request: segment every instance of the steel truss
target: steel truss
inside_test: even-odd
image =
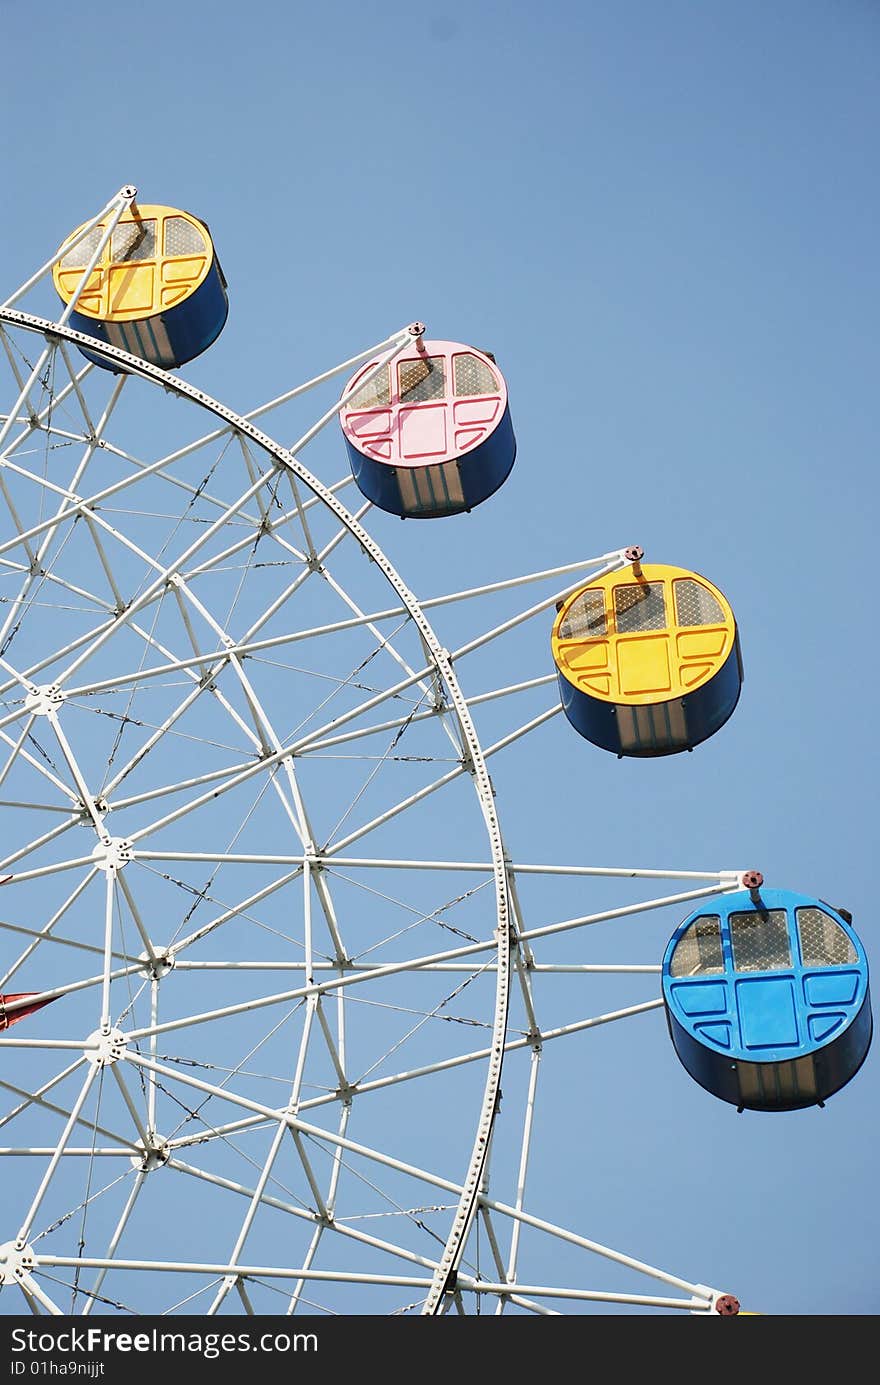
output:
[[[43,280],[58,252],[0,310],[10,407],[0,418],[0,593],[0,792],[3,804],[0,1051],[5,1227],[0,1229],[0,1307],[11,1313],[396,1313],[716,1310],[723,1293],[593,1240],[540,1214],[544,1188],[530,1176],[537,1146],[555,1135],[542,1124],[538,1095],[545,1058],[588,1032],[635,1022],[660,1007],[657,958],[633,960],[627,922],[742,887],[743,871],[551,865],[511,859],[489,763],[516,752],[560,711],[553,672],[522,665],[526,677],[466,694],[463,670],[491,670],[490,655],[539,623],[586,578],[627,566],[627,548],[419,601],[342,494],[352,478],[324,484],[299,458],[345,402],[338,398],[288,447],[257,425],[371,357],[393,360],[423,328],[414,323],[248,414],[238,414],[185,381],[69,328],[74,299],[57,322],[14,306]],[[590,886],[593,908],[568,915],[523,893]],[[620,958],[588,961],[587,942],[605,925],[625,928]],[[128,186],[83,228],[112,225],[136,194]],[[589,983],[568,1015],[546,988]],[[611,1007],[582,1010],[601,979],[617,987]],[[83,362],[80,346],[99,353],[118,373]],[[666,890],[649,898],[619,897],[619,889]],[[435,611],[457,638],[436,634]],[[558,1260],[570,1278],[547,1278]]]

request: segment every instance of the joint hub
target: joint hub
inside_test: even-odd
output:
[[[142,1141],[138,1141],[141,1153],[131,1157],[131,1163],[134,1168],[143,1172],[151,1172],[166,1164],[170,1157],[170,1150],[166,1140],[154,1132],[150,1137],[150,1144],[144,1145]]]
[[[56,684],[48,684],[36,688],[25,697],[25,710],[36,715],[47,715],[58,710],[65,699],[65,695],[60,687]]]
[[[106,1033],[100,1030],[96,1030],[89,1036],[84,1054],[85,1058],[95,1066],[102,1067],[112,1065],[124,1057],[127,1044],[127,1040],[124,1034],[118,1029],[112,1029]]]
[[[123,838],[114,838],[108,837],[94,848],[91,854],[97,865],[105,871],[118,871],[131,860],[130,848],[132,844]]]
[[[152,959],[147,952],[141,952],[138,959],[142,964],[142,973],[150,979],[160,979],[169,973],[175,966],[175,958],[169,948],[154,948]]]
[[[106,799],[102,797],[97,797],[92,799],[90,805],[80,799],[80,814],[84,821],[93,822],[95,815],[102,820],[107,815],[110,810],[110,806]]]
[[[13,1240],[0,1245],[0,1287],[16,1283],[33,1271],[37,1263],[36,1257],[30,1245],[23,1245]]]

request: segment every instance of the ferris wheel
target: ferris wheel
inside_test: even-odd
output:
[[[787,1110],[822,1101],[857,1072],[872,1037],[864,951],[845,911],[765,885],[752,863],[719,871],[521,860],[511,848],[495,766],[526,757],[536,731],[557,716],[599,753],[649,757],[692,749],[733,715],[743,674],[736,620],[725,595],[701,574],[653,562],[625,535],[615,550],[418,599],[370,532],[373,509],[431,525],[490,500],[515,465],[516,445],[506,382],[493,355],[410,323],[244,415],[173,373],[213,343],[227,320],[227,287],[209,228],[189,211],[139,202],[130,185],[89,218],[0,309],[4,402],[0,417],[0,808],[0,1144],[4,1173],[0,1312],[66,1314],[738,1313],[732,1286],[704,1284],[698,1267],[659,1265],[550,1214],[543,1148],[562,1136],[540,1113],[546,1085],[566,1083],[570,1044],[661,1011],[680,1062],[709,1093],[740,1107]],[[640,955],[627,922],[674,912],[678,926],[667,950]],[[324,480],[301,459],[309,443],[336,430],[339,473]],[[28,306],[50,287],[61,307],[55,318]]]

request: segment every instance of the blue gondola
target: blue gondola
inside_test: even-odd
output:
[[[662,962],[662,988],[668,1027],[678,1057],[693,1079],[717,1097],[743,1110],[781,1111],[820,1105],[852,1079],[866,1057],[873,1033],[866,954],[846,911],[811,897],[779,889],[765,889],[759,872],[743,878],[750,888],[715,899],[679,925],[668,945]]]

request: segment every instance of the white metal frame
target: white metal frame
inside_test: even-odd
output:
[[[55,1138],[7,1144],[0,1156],[38,1171],[15,1226],[0,1230],[0,1282],[36,1313],[61,1314],[72,1284],[77,1312],[102,1311],[108,1286],[121,1276],[205,1281],[196,1311],[258,1313],[257,1285],[286,1286],[286,1311],[294,1313],[325,1286],[381,1287],[401,1296],[399,1311],[462,1312],[480,1302],[540,1314],[591,1304],[650,1310],[715,1311],[724,1294],[549,1222],[526,1207],[531,1151],[541,1129],[534,1107],[545,1046],[659,1008],[657,997],[561,1023],[541,1021],[533,980],[540,975],[658,975],[657,963],[537,960],[535,943],[742,888],[743,871],[686,871],[512,862],[507,851],[487,762],[559,714],[555,674],[545,672],[467,697],[458,678],[462,661],[548,611],[586,580],[628,565],[627,549],[418,601],[362,522],[369,506],[352,513],[338,497],[350,477],[328,486],[297,455],[338,414],[344,395],[287,448],[254,422],[380,352],[379,369],[425,329],[414,323],[244,416],[177,377],[69,328],[73,301],[57,322],[13,307],[49,273],[58,253],[0,308],[0,338],[12,376],[14,403],[0,423],[0,489],[12,529],[0,538],[0,570],[14,585],[0,629],[0,782],[39,784],[45,801],[8,800],[4,811],[32,809],[41,825],[0,859],[0,882],[20,893],[75,880],[41,923],[1,919],[0,934],[19,954],[0,964],[5,1024],[41,1000],[51,1005],[0,1036],[0,1053],[25,1056],[46,1080],[23,1088],[4,1069],[0,1088],[10,1099],[0,1130],[52,1131]],[[475,938],[386,961],[352,957],[335,895],[350,872],[366,879],[470,877],[493,888],[492,926]],[[483,1042],[355,1082],[343,1009],[400,977],[453,986],[399,1041],[402,1047],[476,976],[489,979],[492,1000]],[[386,672],[382,684],[335,714],[286,735],[248,667],[304,643],[318,651],[347,636],[369,636]],[[355,1107],[476,1067],[483,1074],[479,1101],[455,1115],[464,1128],[468,1155],[450,1175],[402,1156],[350,1132]],[[294,1011],[302,1022],[283,1101],[269,1102],[167,1061],[165,1043],[263,1013],[270,1028]],[[246,1207],[226,1258],[179,1256],[128,1256],[125,1248],[146,1189],[169,1169]],[[356,843],[408,818],[461,781],[471,783],[487,842],[479,859],[356,853]],[[352,1161],[441,1199],[431,1253],[356,1227],[340,1214]],[[265,872],[261,885],[214,905],[213,917],[166,943],[161,924],[130,881],[136,868],[165,875],[183,866]],[[237,850],[234,845],[176,850],[162,833],[262,784],[299,844],[294,850]],[[176,678],[181,690],[141,737],[137,752],[95,789],[73,712],[104,696],[161,698]],[[249,752],[132,794],[123,781],[177,735],[207,690]],[[133,376],[215,420],[199,436],[155,460],[133,456],[118,440],[115,424]],[[234,637],[202,593],[213,575],[236,560],[250,578],[247,553],[266,534],[298,571]],[[533,925],[520,904],[518,884],[538,879],[680,881],[680,891]],[[192,1161],[206,1130],[159,1135],[157,1110],[171,1086],[227,1112],[210,1130],[216,1143],[273,1131],[249,1182]],[[56,1188],[71,1188],[69,1218],[92,1213],[92,1169],[121,1166],[129,1185],[102,1254],[56,1252],[41,1218]],[[674,1295],[531,1282],[521,1241],[525,1229],[653,1279]],[[199,956],[208,939],[291,888],[301,891],[302,956]],[[386,745],[327,839],[316,839],[300,782],[301,767],[376,740]],[[197,536],[169,559],[143,545],[139,516],[117,520],[113,508],[158,479],[201,515]],[[399,740],[440,725],[451,769],[438,756],[430,778],[351,826],[361,796],[368,798]],[[490,1194],[502,1067],[510,1054],[530,1052],[510,1201]],[[425,612],[512,593],[539,582],[548,593],[447,650]],[[249,1260],[248,1246],[256,1220],[269,1210],[308,1228],[306,1251],[293,1262]],[[163,1019],[163,986],[253,977],[263,990]],[[88,629],[41,644],[21,663],[17,652],[52,593],[95,612]],[[391,589],[394,604],[364,610],[330,565],[344,545],[355,548]],[[183,478],[181,464],[209,450],[236,457],[243,486],[232,499]],[[264,634],[310,580],[333,594],[340,617]],[[550,703],[483,747],[474,714],[547,689]],[[83,960],[79,974],[10,1000],[10,986],[60,948]],[[89,539],[105,588],[99,593],[59,559],[76,525]],[[291,1143],[311,1202],[281,1192],[276,1167]],[[103,916],[93,933],[64,937],[88,892],[103,892]],[[34,461],[34,442],[77,449],[67,479]],[[64,1004],[93,993],[99,1000],[88,1033],[67,1029]],[[315,1048],[336,1073],[336,1088],[308,1096],[305,1076]],[[101,677],[90,670],[131,636],[142,657]],[[129,185],[81,229],[110,217],[103,240],[137,192]],[[175,610],[185,651],[157,633],[160,610]],[[328,1238],[351,1248],[351,1266],[320,1267]],[[108,814],[143,814],[143,824],[122,836],[109,832]],[[116,364],[116,376],[76,361],[80,346]],[[139,591],[128,595],[116,556],[143,572]],[[99,457],[115,463],[117,479],[87,486]],[[470,1250],[479,1234],[489,1249],[491,1273],[475,1268]],[[104,1124],[95,1093],[109,1088],[116,1103],[113,1122]],[[388,1258],[389,1272],[357,1268],[360,1251]],[[526,1019],[521,1033],[508,1026],[513,991]],[[290,484],[291,503],[275,515],[278,476]],[[86,825],[88,849],[57,855]],[[122,942],[123,913],[139,950]],[[314,1123],[329,1109],[338,1112],[334,1127]],[[402,642],[404,629],[422,653],[418,660]],[[36,345],[35,363],[20,343]]]

